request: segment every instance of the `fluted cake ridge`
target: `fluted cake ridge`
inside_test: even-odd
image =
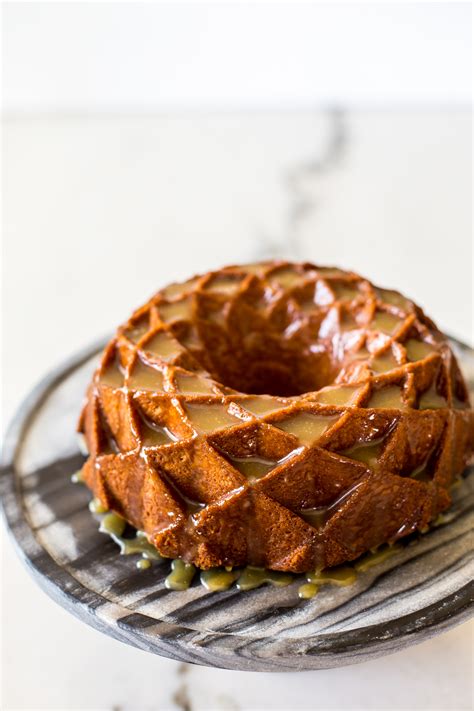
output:
[[[105,349],[87,395],[79,426],[90,453],[82,473],[87,484],[102,502],[144,533],[164,557],[180,557],[203,568],[249,564],[296,572],[335,565],[353,559],[371,548],[425,528],[450,502],[449,487],[465,467],[474,447],[474,419],[463,377],[446,339],[417,305],[396,291],[379,288],[357,274],[330,267],[277,261],[224,268],[160,290],[121,327]]]

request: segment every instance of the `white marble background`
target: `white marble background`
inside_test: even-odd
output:
[[[25,394],[44,372],[124,319],[130,311],[164,283],[227,263],[282,256],[350,267],[385,286],[397,287],[416,299],[445,330],[472,343],[471,117],[467,111],[331,112],[140,116],[11,118],[4,123],[3,419],[4,426]],[[232,711],[312,709],[470,709],[472,702],[472,625],[464,625],[419,646],[360,666],[311,673],[278,675],[233,672],[181,665],[125,646],[83,625],[49,600],[28,577],[3,534],[2,541],[2,708],[128,711]]]

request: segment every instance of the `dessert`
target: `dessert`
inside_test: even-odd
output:
[[[131,316],[107,345],[88,391],[79,426],[90,452],[81,476],[100,502],[143,533],[159,554],[207,569],[219,566],[260,566],[276,571],[299,572],[330,567],[354,559],[370,549],[425,529],[451,502],[449,487],[463,471],[474,449],[474,419],[463,377],[445,338],[418,306],[397,292],[379,288],[355,273],[303,263],[272,262],[224,268],[165,288]]]

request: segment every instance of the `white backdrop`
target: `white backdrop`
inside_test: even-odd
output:
[[[112,329],[162,284],[221,265],[264,257],[285,256],[352,268],[385,286],[397,287],[419,302],[442,328],[472,343],[472,150],[470,5],[466,3],[239,4],[80,3],[4,3],[4,109],[8,117],[3,126],[3,329],[4,335],[2,411],[5,425],[22,399],[44,373],[73,352]],[[0,532],[2,600],[0,687],[2,708],[29,711],[180,711],[189,697],[193,711],[388,710],[448,711],[472,709],[472,625],[467,624],[414,648],[362,665],[307,674],[263,675],[184,666],[123,645],[81,624],[39,591]]]
[[[280,109],[311,108],[328,102],[357,107],[467,105],[471,98],[471,4],[455,2],[427,3],[272,3],[180,3],[107,2],[103,3],[19,3],[4,3],[4,107],[7,112],[166,110],[180,108],[218,109],[267,108]]]

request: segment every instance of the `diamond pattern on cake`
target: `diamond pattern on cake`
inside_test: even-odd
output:
[[[166,287],[133,314],[107,346],[88,393],[80,424],[91,454],[83,470],[86,483],[104,503],[146,534],[163,556],[179,556],[202,567],[251,564],[298,572],[349,561],[368,549],[422,528],[449,503],[449,485],[464,467],[473,446],[473,418],[463,377],[445,339],[418,307],[398,292],[377,288],[355,273],[308,264],[269,262],[227,268]]]

